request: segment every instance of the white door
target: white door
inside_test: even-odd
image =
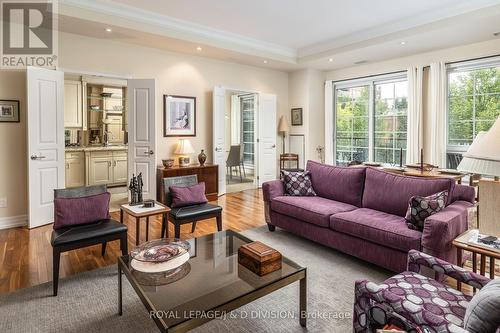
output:
[[[127,110],[128,114],[129,138],[128,146],[129,151],[128,156],[128,175],[129,179],[133,176],[142,173],[143,181],[143,195],[144,199],[156,199],[156,149],[155,104],[155,79],[133,79],[128,81],[127,89],[128,101]]]
[[[27,121],[28,143],[28,181],[29,203],[29,229],[53,222],[53,201],[54,189],[65,188],[64,115],[64,73],[60,71],[28,67],[27,72]]]
[[[218,165],[219,196],[226,193],[226,163],[225,140],[225,89],[221,87],[214,87],[213,96],[213,133],[214,163]]]
[[[276,179],[277,177],[277,161],[276,148],[277,126],[276,120],[277,114],[277,104],[276,95],[259,93],[258,110],[258,170],[258,186],[261,187],[263,182]]]

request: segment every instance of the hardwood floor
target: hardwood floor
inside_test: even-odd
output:
[[[47,282],[52,280],[52,248],[50,244],[52,224],[34,229],[19,228],[0,230],[0,293],[5,293]],[[218,202],[223,208],[223,230],[229,229],[240,231],[260,226],[265,224],[262,196],[261,190],[249,190],[242,192],[228,194],[219,198]],[[99,245],[77,250],[66,252],[61,255],[60,272],[60,278],[70,276],[81,272],[115,264],[120,253],[119,242],[115,241],[108,244],[105,256],[101,256],[101,246]],[[198,221],[195,232],[191,234],[191,224],[181,226],[181,239],[187,239],[215,232],[217,231],[215,219]],[[129,227],[128,239],[129,250],[135,246],[135,221],[125,215],[124,222]],[[150,220],[149,238],[152,239],[160,237],[161,219],[159,217]],[[143,220],[140,236],[143,242],[145,235],[145,221]],[[112,217],[119,221],[119,212],[112,212]],[[170,236],[174,234],[173,225],[169,223]]]

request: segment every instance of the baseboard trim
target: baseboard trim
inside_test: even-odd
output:
[[[26,215],[20,215],[18,216],[4,217],[0,217],[0,230],[2,229],[6,229],[18,227],[27,226],[28,222],[28,216]]]

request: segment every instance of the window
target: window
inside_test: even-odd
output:
[[[254,164],[254,153],[255,131],[254,127],[255,121],[254,115],[255,115],[254,105],[255,97],[253,96],[246,96],[241,98],[241,104],[242,126],[242,143],[244,144],[243,159],[245,166],[252,168]]]
[[[401,152],[403,157],[403,163],[405,163],[407,130],[407,108],[408,86],[406,75],[398,75],[379,77],[370,80],[345,82],[335,85],[335,153],[337,165],[346,165],[352,161],[364,162],[368,161],[394,165],[399,163]]]
[[[463,152],[465,152],[479,132],[488,130],[492,125],[500,114],[500,59],[478,62],[470,62],[448,65],[448,123],[447,168],[456,168],[461,159]]]

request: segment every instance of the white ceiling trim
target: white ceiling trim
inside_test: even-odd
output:
[[[297,50],[295,49],[271,43],[228,32],[169,17],[134,7],[116,3],[109,1],[104,2],[99,0],[60,0],[59,4],[96,12],[154,26],[160,27],[165,30],[173,32],[169,37],[178,38],[180,33],[183,35],[189,35],[193,42],[197,40],[202,43],[210,45],[208,41],[215,41],[214,46],[218,46],[222,43],[231,44],[238,47],[246,49],[250,48],[260,52],[287,58],[291,62],[295,62],[297,57]],[[60,11],[64,10],[63,6]]]
[[[314,44],[298,49],[298,58],[316,55],[330,50],[344,47],[353,44],[384,36],[437,22],[465,14],[470,15],[477,15],[486,14],[491,10],[497,13],[500,6],[498,0],[478,0],[465,3],[460,3],[451,7],[445,7],[418,15],[393,22],[370,29],[364,30],[338,38]]]

